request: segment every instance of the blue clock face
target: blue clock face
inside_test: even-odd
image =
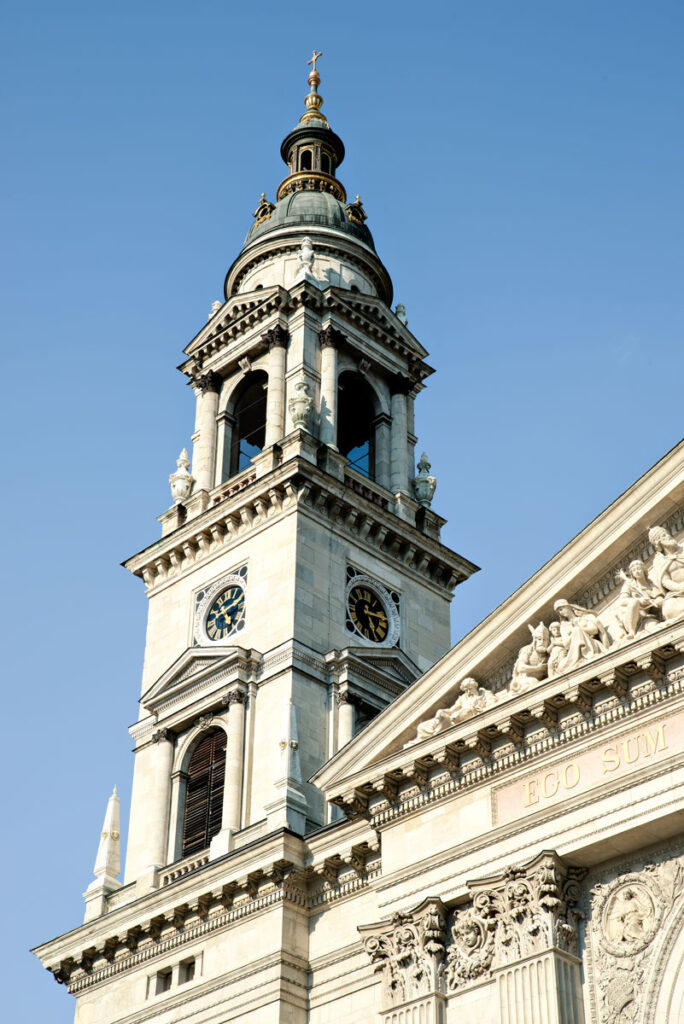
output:
[[[219,641],[230,635],[242,627],[244,623],[245,605],[245,592],[240,586],[234,585],[228,588],[219,595],[212,604],[206,618],[206,632],[209,639],[213,641]]]

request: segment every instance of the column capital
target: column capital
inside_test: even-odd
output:
[[[344,690],[340,690],[336,695],[335,700],[338,707],[347,704],[356,707],[360,707],[363,702],[358,696],[346,689]]]
[[[414,383],[409,378],[402,373],[396,373],[391,376],[389,380],[390,391],[392,395],[408,395]]]
[[[229,709],[234,704],[245,704],[247,700],[247,695],[243,690],[235,689],[227,692],[221,699],[221,705]]]
[[[190,383],[193,388],[204,394],[208,392],[219,393],[222,385],[222,377],[217,373],[213,371],[209,371],[192,377]]]
[[[161,728],[152,733],[152,741],[157,744],[163,741],[167,741],[173,743],[175,736],[174,732],[167,728]]]
[[[265,341],[270,351],[275,348],[286,348],[289,341],[289,333],[281,324],[276,324],[261,336],[263,341]]]
[[[329,347],[336,349],[340,348],[346,340],[345,335],[329,324],[319,332],[319,341],[322,349]]]

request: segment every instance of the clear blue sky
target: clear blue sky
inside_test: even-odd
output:
[[[117,781],[127,818],[132,760],[127,726],[136,718],[146,613],[142,584],[118,566],[121,560],[159,536],[155,517],[169,505],[168,474],[192,430],[193,399],[176,369],[182,348],[202,324],[250,225],[260,191],[271,197],[284,173],[278,146],[301,112],[311,48],[320,48],[324,110],[348,149],[340,174],[351,195],[361,192],[374,236],[414,330],[438,371],[418,405],[419,452],[427,449],[439,482],[434,508],[449,519],[444,540],[484,569],[457,593],[452,611],[456,641],[684,434],[682,391],[683,83],[684,7],[674,0],[511,0],[303,5],[156,2],[7,2],[2,13],[2,333],[5,344],[3,552],[5,751],[3,906],[14,927],[5,931],[3,1014],[15,1024],[72,1022],[73,1002],[25,950],[79,923],[108,793]]]

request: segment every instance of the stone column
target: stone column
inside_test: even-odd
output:
[[[329,324],[321,331],[319,338],[321,349],[320,428],[320,441],[325,444],[337,450],[337,410],[338,398],[337,367],[338,360],[337,355],[338,348],[344,336]]]
[[[410,382],[402,375],[396,374],[391,381],[391,414],[392,418],[391,431],[391,490],[396,493],[408,494],[408,433],[407,410],[407,396],[410,389]]]
[[[154,774],[150,782],[146,804],[146,814],[148,821],[148,835],[149,869],[155,869],[167,864],[167,846],[170,806],[171,778],[174,750],[174,735],[168,728],[155,731],[152,738],[156,746],[154,757]]]
[[[226,695],[225,701],[227,705],[227,734],[226,757],[221,830],[210,843],[210,859],[214,859],[230,851],[233,847],[233,835],[241,826],[242,787],[243,779],[245,710],[246,695],[242,690],[233,690]]]
[[[212,371],[194,377],[192,383],[197,395],[196,439],[193,451],[192,468],[198,490],[210,491],[214,485],[216,454],[218,401],[222,378]]]
[[[340,749],[350,742],[354,735],[356,720],[356,713],[355,709],[356,701],[355,697],[346,690],[338,692],[336,700],[338,707],[338,749]]]
[[[281,440],[285,432],[285,377],[287,346],[289,338],[288,332],[281,325],[276,325],[263,336],[269,346],[268,380],[265,443],[266,449]]]

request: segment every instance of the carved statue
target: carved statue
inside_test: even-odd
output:
[[[530,686],[546,678],[549,655],[549,629],[541,622],[535,627],[528,625],[533,641],[521,648],[515,663],[509,691],[512,695],[524,692]]]
[[[665,528],[657,526],[648,531],[648,538],[655,550],[654,561],[649,573],[649,578],[662,598],[661,613],[664,621],[674,621],[684,616],[684,551]]]
[[[307,275],[313,276],[313,266],[315,259],[312,243],[310,237],[305,237],[302,241],[301,246],[297,253],[297,256],[300,267],[300,271]]]
[[[461,682],[460,689],[460,694],[457,700],[450,708],[438,710],[433,717],[419,724],[415,739],[405,746],[409,746],[442,732],[459,722],[474,715],[482,712],[496,703],[497,698],[488,690],[480,686],[474,678],[468,677]]]
[[[563,666],[568,652],[561,633],[561,625],[559,621],[552,621],[549,626],[550,641],[549,642],[549,654],[547,670],[547,675],[549,679],[560,674],[563,670]]]
[[[626,573],[622,570],[618,572],[617,579],[622,581],[620,597],[616,605],[615,616],[618,640],[633,639],[639,631],[653,629],[658,625],[659,606],[662,602],[657,589],[649,579],[643,562],[638,559],[631,562]]]
[[[560,638],[567,652],[562,664],[561,671],[566,672],[591,659],[606,652],[611,643],[607,630],[596,615],[579,605],[573,604],[562,598],[554,602],[554,609],[558,614],[560,621]]]

